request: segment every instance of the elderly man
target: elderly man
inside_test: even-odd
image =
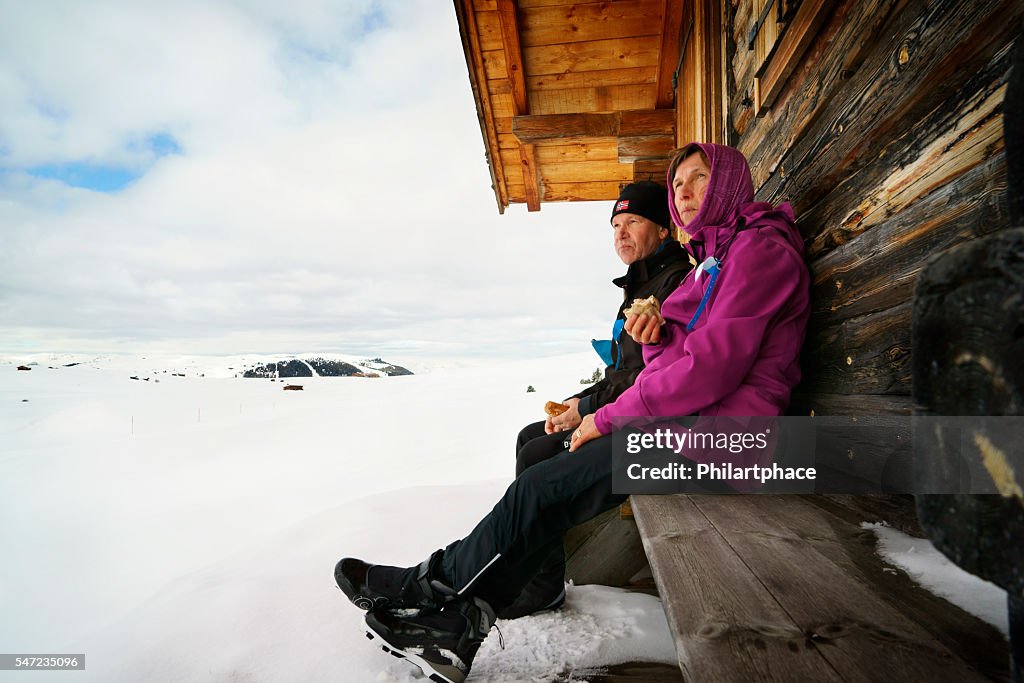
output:
[[[555,456],[563,450],[572,430],[581,424],[583,417],[612,402],[630,386],[644,366],[642,347],[627,334],[622,334],[626,311],[634,299],[654,296],[660,303],[665,300],[691,268],[686,252],[672,236],[667,189],[653,182],[645,181],[626,185],[613,206],[611,224],[615,251],[627,268],[626,274],[611,281],[623,290],[623,300],[617,311],[611,339],[592,343],[606,365],[604,378],[562,402],[568,408],[564,413],[524,427],[519,434],[516,449],[516,477],[531,466]],[[499,618],[510,619],[560,607],[564,600],[564,553],[559,544],[544,562],[540,571],[512,604],[498,611]]]

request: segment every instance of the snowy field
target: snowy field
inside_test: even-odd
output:
[[[0,653],[86,653],[85,672],[0,672],[0,680],[71,681],[391,682],[422,679],[417,669],[374,648],[360,633],[362,613],[347,603],[333,582],[333,564],[344,554],[392,564],[412,564],[471,529],[511,481],[517,429],[542,416],[542,404],[576,392],[597,364],[591,353],[529,361],[442,365],[387,358],[418,373],[404,378],[294,378],[304,391],[282,391],[282,382],[236,378],[245,365],[265,358],[82,358],[43,356],[0,359],[0,545],[4,550],[0,573]],[[493,633],[478,655],[470,681],[547,681],[580,670],[628,661],[675,662],[676,656],[658,599],[590,585],[570,588],[563,611],[500,624],[506,648]],[[999,604],[999,591],[943,564],[929,544],[881,529],[895,559],[912,553],[916,563],[909,571],[922,582],[941,568],[933,590],[972,596],[968,607],[1005,628],[1005,612],[978,603]],[[32,371],[16,371],[16,365],[31,362]]]

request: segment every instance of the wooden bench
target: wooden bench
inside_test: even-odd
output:
[[[956,681],[1009,680],[1007,643],[998,631],[917,585],[901,571],[888,571],[875,551],[875,534],[859,524],[884,517],[915,525],[911,497],[793,496],[744,495],[698,496],[693,495],[632,496],[632,510],[675,640],[680,668],[686,681],[856,681],[901,680]]]

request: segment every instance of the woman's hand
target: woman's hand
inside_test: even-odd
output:
[[[588,414],[582,420],[580,425],[572,434],[569,452],[573,452],[587,442],[603,436],[596,426],[593,414]]]
[[[562,402],[562,405],[568,406],[568,410],[557,416],[548,416],[545,425],[545,433],[550,434],[556,432],[567,431],[575,428],[581,423],[582,419],[578,411],[579,398],[574,397]]]
[[[665,320],[659,315],[642,314],[644,315],[631,316],[627,317],[624,327],[624,331],[630,335],[638,344],[656,344],[660,342],[660,330]]]

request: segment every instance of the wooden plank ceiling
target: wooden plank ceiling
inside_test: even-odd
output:
[[[678,61],[682,0],[618,0],[595,2],[564,0],[455,0],[462,40],[500,213],[511,203],[525,203],[531,211],[539,210],[542,201],[614,200],[623,184],[650,177],[662,182],[669,155],[676,143],[672,75]]]

